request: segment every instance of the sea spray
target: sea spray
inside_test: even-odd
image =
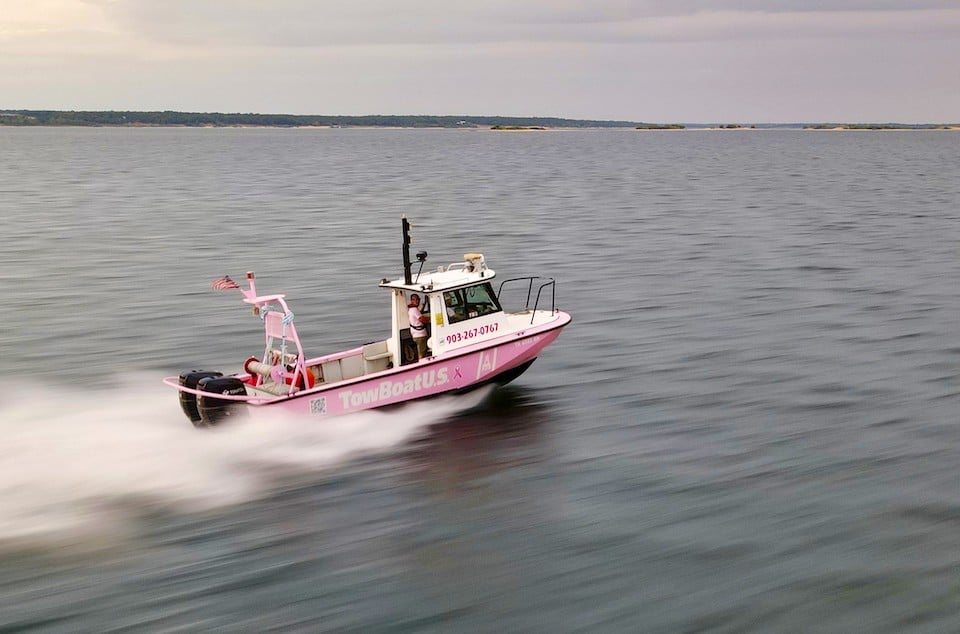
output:
[[[488,392],[416,402],[390,411],[368,411],[318,422],[279,416],[199,430],[186,423],[178,407],[175,393],[155,384],[155,377],[138,377],[110,390],[84,391],[17,384],[0,403],[0,428],[4,449],[0,454],[0,541],[98,533],[107,527],[116,531],[117,513],[129,501],[183,511],[200,511],[243,502],[265,493],[278,469],[305,471],[328,469],[355,455],[387,449],[459,411],[475,407]]]

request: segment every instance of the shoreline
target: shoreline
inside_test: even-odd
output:
[[[903,130],[960,130],[960,122],[898,122],[790,121],[757,123],[748,121],[678,122],[617,120],[613,119],[581,119],[545,116],[455,115],[298,115],[286,114],[116,110],[46,110],[0,109],[0,127],[104,127],[133,128],[265,128],[288,129],[451,129],[515,131],[596,130],[672,131],[683,130],[720,131],[761,130],[874,131]]]
[[[337,130],[433,130],[505,132],[605,131],[654,132],[754,132],[777,131],[828,132],[925,132],[938,131],[953,132],[960,131],[960,124],[943,124],[907,126],[878,126],[854,124],[828,127],[819,125],[801,126],[754,125],[735,127],[689,125],[682,127],[575,126],[545,126],[512,128],[482,125],[460,126],[447,126],[303,125],[239,124],[216,125],[212,124],[197,125],[179,124],[133,123],[121,124],[78,124],[74,123],[58,124],[41,123],[35,124],[4,124],[0,117],[0,129],[63,128],[86,129],[104,128],[125,129],[196,129],[201,130],[234,129]]]

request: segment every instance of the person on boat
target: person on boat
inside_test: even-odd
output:
[[[447,318],[447,323],[451,324],[462,321],[463,317],[457,310],[454,305],[454,300],[451,293],[444,293]]]
[[[421,360],[427,356],[427,324],[430,319],[422,314],[420,308],[420,297],[415,293],[410,296],[410,301],[408,305],[408,313],[411,335],[417,345],[418,361]]]

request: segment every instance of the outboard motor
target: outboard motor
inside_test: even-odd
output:
[[[179,376],[179,384],[190,389],[198,389],[199,384],[202,379],[210,377],[218,377],[222,376],[222,372],[217,372],[197,370],[184,370]],[[197,398],[195,394],[180,391],[178,392],[180,405],[182,410],[195,426],[202,421],[197,406]]]
[[[213,426],[230,417],[246,414],[246,405],[238,402],[224,399],[218,399],[203,393],[197,397],[197,408],[201,422],[196,426]],[[242,395],[246,394],[245,384],[239,378],[218,376],[204,378],[199,381],[198,387],[201,392],[213,394]]]

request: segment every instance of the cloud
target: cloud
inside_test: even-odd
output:
[[[298,0],[173,0],[85,0],[102,8],[117,23],[155,41],[202,47],[220,46],[323,47],[504,43],[712,41],[798,37],[872,37],[889,34],[902,37],[923,33],[925,37],[956,37],[960,26],[960,11],[953,0],[783,0],[776,2],[769,0],[595,0],[587,4],[579,0],[490,0],[474,3],[452,3],[447,0],[409,0],[405,2],[374,0],[343,2]]]
[[[647,120],[953,120],[960,105],[955,61],[960,55],[960,9],[955,0],[489,0],[471,3],[434,0],[91,0],[0,0],[0,91],[7,107],[215,110],[309,113],[473,113],[530,114]]]
[[[0,18],[0,43],[33,38],[42,38],[60,33],[97,28],[103,24],[97,20],[99,12],[96,8],[76,0],[5,0]]]

